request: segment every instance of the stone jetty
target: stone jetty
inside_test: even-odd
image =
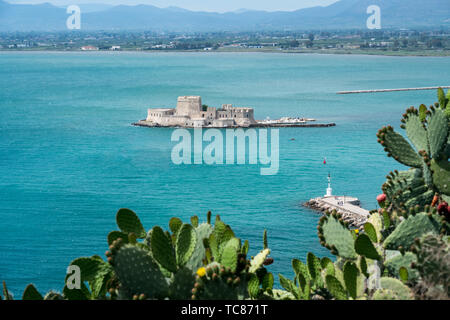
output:
[[[361,228],[365,223],[370,214],[368,210],[361,208],[359,199],[354,197],[344,196],[325,196],[311,199],[304,204],[306,206],[312,209],[323,212],[335,210],[342,215],[342,219],[347,222],[352,226],[356,228]]]
[[[387,92],[406,91],[428,90],[433,90],[441,88],[443,89],[446,88],[450,88],[450,86],[442,86],[438,87],[434,86],[435,87],[428,87],[408,88],[404,88],[386,89],[382,89],[362,90],[342,91],[337,92],[337,94],[345,94],[364,93],[372,93]]]
[[[326,190],[326,194],[322,197],[315,198],[311,199],[304,204],[304,206],[308,207],[321,212],[336,210],[342,217],[342,219],[350,224],[350,226],[360,229],[366,222],[371,212],[360,207],[360,202],[358,198],[346,196],[336,196],[332,194],[333,192],[331,186],[331,176],[332,175],[328,174],[328,186]]]

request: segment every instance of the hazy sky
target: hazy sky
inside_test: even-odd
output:
[[[160,7],[176,6],[179,7],[197,11],[212,11],[221,12],[232,11],[244,8],[247,9],[272,11],[283,10],[291,11],[302,8],[321,5],[327,5],[338,1],[340,0],[6,0],[7,2],[14,3],[27,3],[32,4],[48,2],[57,5],[79,4],[88,3],[123,4],[133,5],[140,4],[148,4]]]

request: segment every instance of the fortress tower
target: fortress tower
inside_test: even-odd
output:
[[[187,116],[198,115],[202,110],[202,106],[201,97],[199,96],[179,96],[177,102],[176,111],[176,115],[181,116]]]
[[[224,104],[222,108],[208,107],[203,110],[202,101],[200,96],[178,96],[176,108],[149,108],[146,120],[145,121],[156,126],[176,126],[193,128],[194,127],[214,127],[218,128],[237,127],[249,127],[257,123],[254,118],[254,113],[252,108],[244,107],[234,107],[230,104]]]

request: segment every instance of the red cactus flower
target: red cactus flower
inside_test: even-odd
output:
[[[376,199],[377,199],[378,203],[381,203],[385,201],[386,200],[386,196],[385,194],[382,194],[378,195]]]

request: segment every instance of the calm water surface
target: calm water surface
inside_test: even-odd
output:
[[[5,281],[16,296],[20,296],[27,283],[33,282],[41,291],[62,289],[66,267],[75,257],[102,254],[107,249],[106,234],[115,228],[115,212],[123,206],[137,211],[147,230],[156,224],[166,227],[170,217],[177,216],[186,221],[193,215],[199,215],[204,221],[206,212],[210,210],[232,226],[238,237],[249,239],[251,255],[261,249],[263,228],[268,228],[269,242],[275,262],[269,270],[292,277],[290,262],[294,257],[304,260],[309,250],[321,256],[329,254],[318,242],[316,227],[319,215],[301,206],[305,200],[325,194],[327,172],[332,171],[334,193],[359,197],[367,209],[375,208],[377,195],[388,171],[403,168],[387,157],[376,141],[376,132],[384,124],[399,126],[401,115],[407,107],[424,103],[429,105],[437,100],[435,91],[399,92],[378,94],[336,95],[339,90],[450,85],[450,59],[444,58],[232,53],[0,53],[0,279]],[[323,122],[335,122],[338,126],[331,128],[280,128],[280,167],[278,175],[261,177],[259,165],[174,165],[171,161],[171,129],[134,127],[129,124],[145,117],[147,107],[174,107],[179,95],[202,95],[204,103],[214,107],[226,103],[255,108],[255,118],[290,116],[314,117]],[[329,164],[322,165],[325,156]]]

